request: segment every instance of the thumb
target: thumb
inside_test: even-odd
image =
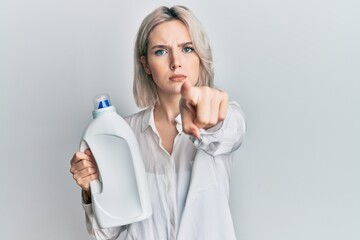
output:
[[[200,136],[200,131],[194,122],[194,111],[191,109],[194,107],[185,105],[185,104],[181,99],[181,105],[182,105],[181,109],[181,113],[183,130],[186,134],[192,135],[196,138],[199,138]]]
[[[92,153],[90,149],[86,149],[84,153],[89,156],[92,156]]]
[[[197,105],[199,96],[199,92],[197,88],[192,86],[189,81],[185,81],[182,86],[181,89],[181,96],[184,100],[189,101],[193,105]]]

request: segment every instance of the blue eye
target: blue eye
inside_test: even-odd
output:
[[[190,47],[184,47],[183,50],[183,52],[188,53],[190,53],[194,51],[194,49]]]
[[[155,51],[155,55],[160,56],[164,55],[166,52],[164,49],[160,49],[160,50]]]

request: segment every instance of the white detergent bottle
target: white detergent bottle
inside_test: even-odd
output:
[[[135,222],[143,220],[151,216],[152,212],[147,180],[144,165],[136,138],[130,127],[124,119],[117,114],[115,107],[111,105],[108,94],[101,94],[94,97],[94,104],[93,119],[85,131],[80,144],[80,151],[83,152],[88,148],[91,150],[99,170],[100,180],[94,180],[90,182],[92,205],[96,220],[101,228],[106,228],[125,225]]]

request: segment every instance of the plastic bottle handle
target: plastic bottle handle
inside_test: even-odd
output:
[[[101,184],[99,180],[98,179],[94,179],[96,180],[92,180],[90,183],[90,185],[91,193],[92,195],[101,193]]]
[[[102,186],[99,180],[97,179],[90,181],[91,196],[92,195],[101,193],[102,189]],[[80,145],[80,152],[86,153],[85,152],[86,149],[90,149],[86,142],[83,140]]]

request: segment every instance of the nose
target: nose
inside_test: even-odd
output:
[[[181,58],[180,60],[181,56],[177,53],[172,52],[174,53],[171,54],[170,65],[170,69],[173,70],[177,69],[177,68],[181,67]]]

